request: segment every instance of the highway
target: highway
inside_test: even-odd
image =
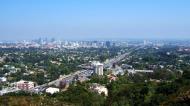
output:
[[[42,84],[44,85],[39,85],[34,88],[31,90],[29,91],[34,92],[40,92],[44,91],[47,87],[52,85],[59,86],[61,80],[62,81],[66,81],[67,85],[68,84],[72,83],[73,79],[76,75],[80,76],[84,76],[86,77],[91,76],[91,75],[93,72],[93,70],[80,70],[78,71],[77,71],[68,75],[64,75],[57,79],[48,83]],[[132,51],[138,50],[139,49],[143,47],[139,47],[137,48],[132,49],[134,50],[129,50],[129,52],[123,54],[111,59],[106,62],[104,62],[104,68],[108,68],[112,66],[113,64],[118,62],[122,60],[128,56],[128,55],[132,53]],[[0,95],[5,94],[10,92],[14,92],[19,91],[19,90],[15,88],[16,89],[8,89],[0,91]]]
[[[115,63],[117,63],[124,59],[133,52],[139,49],[143,48],[143,46],[139,46],[141,47],[133,48],[133,49],[128,51],[128,52],[121,55],[117,56],[116,57],[109,60],[105,62],[104,63],[104,68],[106,68],[113,67],[111,66]]]
[[[43,91],[44,89],[45,88],[52,85],[59,86],[60,82],[62,81],[66,81],[67,84],[71,84],[73,80],[76,75],[81,76],[85,76],[86,77],[91,76],[91,75],[93,72],[93,70],[79,70],[81,71],[77,71],[68,75],[64,75],[59,78],[55,80],[42,85],[36,86],[33,91],[39,90],[37,91]]]
[[[118,62],[122,60],[131,53],[126,53],[124,54],[123,54],[114,58],[109,60],[109,61],[104,63],[104,68],[112,67],[113,64]]]
[[[76,75],[81,76],[90,76],[93,72],[93,70],[81,70],[77,71],[68,75],[61,76],[61,77],[55,80],[45,84],[37,86],[34,88],[40,90],[40,89],[43,90],[44,88],[45,87],[53,85],[59,86],[61,80],[62,81],[66,81],[67,85],[68,84],[72,83],[73,79]],[[131,51],[126,53],[124,54],[123,54],[111,59],[104,63],[104,68],[107,68],[112,66],[113,64],[118,62],[122,60],[131,53]]]

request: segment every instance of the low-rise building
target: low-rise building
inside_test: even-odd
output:
[[[55,94],[53,93],[58,93],[60,90],[57,88],[50,87],[46,89],[46,93]]]
[[[112,70],[112,74],[116,76],[119,75],[124,75],[125,72],[124,71],[121,67],[117,66],[115,66],[115,68],[110,69]]]
[[[131,69],[127,70],[128,72],[129,73],[134,74],[139,72],[142,73],[153,73],[155,71],[151,70],[140,70]]]
[[[16,87],[21,90],[30,90],[34,88],[35,87],[35,83],[31,81],[27,81],[21,80],[18,82],[16,82]]]
[[[109,74],[110,75],[107,75],[108,80],[109,78],[109,82],[116,81],[118,79],[115,75],[111,74]]]
[[[0,82],[6,82],[7,80],[7,78],[5,77],[0,77]]]
[[[91,90],[98,93],[98,94],[102,94],[102,93],[106,96],[108,96],[108,89],[106,87],[96,83],[94,83],[90,86],[90,90]]]

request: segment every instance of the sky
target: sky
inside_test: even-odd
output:
[[[145,39],[183,39],[190,38],[190,0],[0,0],[0,40],[24,40],[35,39],[40,37],[45,38],[54,38],[64,40],[64,39],[77,40],[84,40],[91,39],[95,40],[100,39],[100,40],[111,39]]]

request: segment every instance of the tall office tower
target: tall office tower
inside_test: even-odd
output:
[[[106,41],[106,47],[109,47],[107,48],[111,47],[111,42],[110,41]]]
[[[94,73],[98,75],[103,75],[103,64],[102,64],[99,62],[93,62],[94,69]]]

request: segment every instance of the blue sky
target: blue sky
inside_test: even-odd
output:
[[[190,0],[0,0],[0,40],[15,40],[32,39],[36,38],[43,37],[62,39],[82,40],[91,39],[115,39],[142,38],[146,39],[151,38],[159,39],[180,38],[190,38]]]

